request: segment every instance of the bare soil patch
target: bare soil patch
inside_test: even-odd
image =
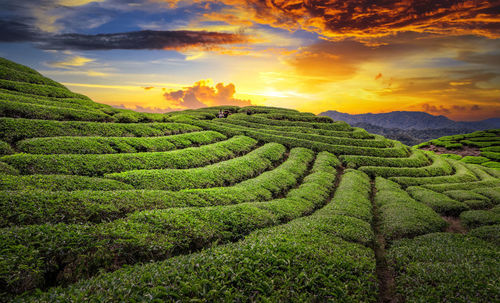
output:
[[[459,218],[454,217],[450,217],[444,216],[443,219],[449,223],[449,225],[446,230],[446,232],[453,233],[465,234],[467,232],[465,228],[463,227]]]
[[[443,147],[432,145],[429,146],[420,148],[420,149],[430,151],[432,151],[437,154],[457,154],[463,156],[480,156],[480,149],[476,147],[466,146],[462,146],[462,148],[458,149],[454,149],[450,150]]]

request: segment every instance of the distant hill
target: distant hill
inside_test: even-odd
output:
[[[387,113],[374,114],[370,113],[353,115],[332,110],[320,113],[319,116],[327,116],[338,121],[344,121],[350,124],[366,123],[376,126],[387,128],[396,128],[406,130],[413,129],[418,130],[437,129],[441,129],[445,128],[449,129],[472,130],[480,130],[496,128],[500,128],[500,118],[493,118],[485,120],[472,122],[454,121],[442,115],[436,116],[424,112],[402,111],[395,111]]]

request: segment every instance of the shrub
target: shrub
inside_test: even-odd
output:
[[[146,152],[165,151],[212,143],[222,140],[227,139],[225,135],[212,131],[203,131],[162,137],[59,137],[37,138],[22,140],[17,143],[17,149],[25,153],[38,154],[93,154],[139,152]]]
[[[7,80],[0,79],[0,88],[20,92],[27,94],[45,96],[49,97],[64,98],[78,98],[89,99],[81,94],[74,93],[66,89],[66,88],[51,86],[37,84],[25,83]]]
[[[0,175],[3,174],[14,175],[18,175],[19,173],[19,171],[11,166],[3,162],[0,162]]]
[[[0,79],[2,79],[20,82],[24,82],[36,84],[47,85],[56,87],[66,89],[65,87],[57,82],[43,76],[37,73],[29,72],[17,69],[4,65],[0,63]]]
[[[379,207],[380,217],[381,231],[385,238],[389,241],[404,237],[411,237],[442,230],[448,225],[437,213],[425,204],[419,203],[412,199],[404,190],[396,188],[396,184],[388,180],[377,176],[375,186],[377,190],[374,200],[375,204]]]
[[[80,176],[60,175],[34,175],[24,176],[0,175],[0,190],[45,190],[56,191],[91,190],[114,190],[133,189],[132,186],[113,180]]]
[[[128,124],[67,121],[53,121],[26,119],[0,118],[0,138],[8,142],[15,142],[26,138],[64,136],[96,136],[113,137],[113,136],[126,137],[132,136],[139,137],[162,136],[202,130],[198,127],[193,125],[175,123]]]
[[[176,192],[155,190],[74,191],[61,191],[53,192],[36,190],[32,191],[0,191],[0,212],[4,214],[0,221],[0,227],[19,225],[50,223],[78,223],[93,222],[97,223],[116,219],[122,217],[131,212],[150,209],[162,209],[174,207],[226,205],[257,201],[264,201],[284,195],[287,191],[298,183],[308,169],[308,165],[314,158],[312,151],[301,148],[290,150],[290,155],[286,161],[276,168],[259,175],[255,178],[247,180],[230,187],[223,187],[204,189],[190,189]],[[319,169],[326,171],[328,167],[335,168],[337,159],[332,155],[326,157],[320,153],[316,162],[313,172]]]
[[[486,180],[482,181],[471,182],[457,183],[453,183],[431,184],[427,184],[421,185],[424,187],[430,189],[434,191],[443,192],[449,190],[470,190],[478,188],[486,187],[491,186],[500,186],[500,180]]]
[[[474,156],[466,156],[459,160],[465,163],[474,164],[480,164],[491,160],[487,159],[489,158]]]
[[[470,209],[467,205],[462,202],[457,201],[452,199],[446,195],[436,192],[420,187],[408,187],[406,190],[414,199],[427,205],[439,214],[447,216],[459,216],[461,212]]]
[[[462,156],[457,154],[448,154],[444,153],[446,154],[440,154],[439,156],[455,160],[461,160],[462,158]]]
[[[500,153],[498,152],[481,152],[481,156],[485,157],[486,158],[485,161],[481,162],[483,163],[490,159],[496,161],[496,162],[500,162]]]
[[[96,110],[85,110],[43,105],[23,103],[12,101],[6,101],[0,100],[0,116],[19,118],[41,119],[50,120],[64,120],[87,121],[108,122],[113,120],[111,117],[104,113]]]
[[[5,155],[11,154],[15,152],[14,151],[10,145],[6,142],[0,140],[0,156]]]
[[[315,167],[316,171],[304,179],[303,183],[296,189],[290,191],[285,199],[278,199],[267,202],[249,203],[222,207],[188,208],[179,208],[138,212],[129,215],[126,219],[95,225],[34,225],[21,228],[9,228],[0,230],[2,248],[7,260],[12,260],[16,267],[10,268],[9,275],[19,277],[18,273],[26,266],[16,258],[16,250],[20,240],[28,244],[34,260],[43,259],[44,266],[38,269],[46,274],[58,274],[59,282],[72,281],[95,274],[99,268],[111,270],[116,262],[132,264],[139,261],[164,259],[172,255],[204,247],[216,241],[228,241],[240,238],[253,230],[293,219],[309,213],[326,202],[329,196],[335,180],[335,175],[330,173],[330,167],[325,167],[323,162]],[[29,281],[35,278],[28,275],[23,278]],[[324,162],[325,154],[319,159]],[[9,285],[9,281],[3,280],[4,284]],[[20,289],[11,289],[15,292]]]
[[[450,191],[446,191],[443,193],[454,199],[459,201],[472,200],[489,200],[489,198],[475,192],[467,190],[448,190]]]
[[[482,239],[486,241],[491,242],[497,245],[500,245],[500,224],[495,224],[497,225],[487,225],[476,228],[473,229],[468,232],[468,235],[471,236]]]
[[[473,192],[489,198],[493,203],[494,204],[500,204],[500,186],[496,186],[498,187],[486,188],[478,188],[473,190]]]
[[[69,174],[91,176],[100,176],[109,173],[139,169],[184,168],[191,168],[205,165],[233,157],[249,151],[258,143],[254,140],[247,137],[239,136],[223,141],[198,147],[194,147],[171,151],[161,152],[130,153],[112,154],[71,154],[49,155],[18,154],[2,157],[1,160],[20,170],[21,174]]]
[[[467,182],[476,181],[477,179],[476,175],[471,172],[465,165],[453,160],[446,159],[446,161],[454,161],[450,163],[455,170],[455,174],[447,176],[423,177],[393,177],[389,178],[389,179],[398,183],[401,185],[406,186],[418,185],[433,184],[452,183]]]
[[[344,163],[353,167],[368,166],[374,166],[397,167],[420,167],[425,166],[430,164],[430,162],[426,155],[422,151],[414,150],[411,155],[407,158],[387,158],[367,156],[343,155],[339,157]]]
[[[132,185],[136,188],[147,189],[178,190],[192,188],[204,188],[220,186],[229,186],[241,181],[258,175],[278,161],[283,157],[286,150],[284,146],[276,143],[269,143],[243,156],[203,167],[190,169],[178,169],[134,170],[106,175],[106,177],[118,180]]]
[[[388,253],[388,258],[393,265],[396,275],[395,281],[396,287],[396,296],[400,296],[405,302],[475,302],[494,301],[498,299],[498,290],[500,278],[499,268],[500,253],[497,247],[474,237],[459,234],[443,233],[434,233],[411,239],[404,239],[394,242]]]
[[[326,206],[322,211],[327,212],[330,214],[354,217],[362,220],[371,224],[373,215],[372,212],[372,204],[370,200],[371,187],[370,180],[367,175],[359,171],[351,170],[347,170],[342,177],[331,203]]]
[[[435,157],[433,162],[431,165],[417,168],[411,167],[391,167],[369,166],[363,166],[358,169],[366,173],[371,176],[394,177],[404,176],[413,177],[431,177],[450,174],[453,170],[449,163],[444,159],[439,157]]]
[[[485,225],[489,225],[500,224],[500,213],[492,211],[482,210],[469,210],[471,211],[466,211],[461,214],[460,217],[462,224],[469,228],[473,228]]]
[[[268,119],[262,116],[254,115],[234,114],[227,119],[239,119],[247,121],[256,123],[272,125],[281,126],[297,126],[314,128],[318,129],[322,129],[342,131],[349,131],[353,129],[346,123],[342,121],[339,121],[331,123],[319,123],[298,121],[276,120]]]

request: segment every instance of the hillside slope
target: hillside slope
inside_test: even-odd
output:
[[[0,121],[0,274],[0,301],[24,302],[200,301],[341,302],[440,302],[444,301],[491,302],[500,300],[500,208],[500,170],[465,163],[427,153],[329,118],[282,108],[223,106],[232,113],[228,118],[214,118],[220,108],[207,108],[164,114],[148,114],[116,109],[92,101],[24,66],[2,59],[0,63],[0,95],[2,107]]]

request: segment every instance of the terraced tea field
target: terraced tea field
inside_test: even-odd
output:
[[[443,157],[422,151],[328,118],[282,108],[260,107],[223,107],[233,113],[227,118],[214,118],[220,108],[207,108],[164,114],[148,114],[118,109],[93,102],[24,66],[2,59],[0,63],[0,139],[0,209],[0,300],[18,302],[75,302],[202,301],[221,302],[500,302],[500,170]]]
[[[500,129],[490,129],[492,130],[478,131],[467,134],[463,134],[450,136],[446,136],[416,145],[415,147],[418,148],[434,151],[443,156],[471,164],[479,164],[486,167],[495,168],[500,168]]]

